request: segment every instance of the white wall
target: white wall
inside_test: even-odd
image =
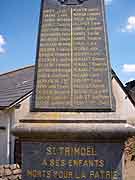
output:
[[[119,113],[120,113],[121,117],[122,118],[128,121],[128,123],[134,123],[135,125],[135,107],[129,99],[118,83],[115,79],[114,77],[112,81],[113,93],[114,94],[116,101],[116,108]]]
[[[20,108],[15,110],[15,119],[13,120],[16,120],[12,123],[14,124],[19,122],[19,120],[28,115],[28,114],[30,110],[30,97],[27,98],[20,103],[21,104]]]
[[[26,99],[20,103],[21,105],[19,109],[15,109],[14,107],[8,110],[2,111],[0,111],[0,127],[5,127],[5,130],[0,130],[0,165],[5,164],[14,163],[14,143],[15,137],[13,136],[12,135],[10,131],[11,131],[11,127],[19,121],[19,119],[22,119],[29,111],[29,107],[30,101],[28,97],[27,99]]]

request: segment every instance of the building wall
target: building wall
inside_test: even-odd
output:
[[[10,131],[9,133],[10,127],[9,129],[10,125],[10,119],[9,114],[6,110],[6,112],[4,111],[0,111],[0,125],[1,127],[5,127],[5,130],[0,130],[0,164],[6,163],[6,164],[10,163],[10,135],[9,137]]]
[[[116,108],[117,112],[119,112],[122,119],[124,119],[128,121],[128,123],[132,123],[132,124],[134,123],[135,125],[135,108],[134,106],[123,90],[115,79],[113,79],[112,82],[113,92],[115,96],[116,102]]]
[[[20,108],[16,109],[15,114],[15,119],[13,120],[16,120],[12,123],[14,124],[18,123],[20,119],[21,119],[26,116],[27,116],[30,110],[30,97],[27,98],[20,103],[21,107],[20,105]]]
[[[29,107],[30,101],[29,98],[26,99],[19,104],[21,105],[19,109],[17,109],[14,107],[8,110],[0,111],[0,127],[5,127],[5,130],[0,130],[0,165],[5,164],[9,164],[14,163],[14,148],[15,138],[11,133],[11,129],[18,121],[19,123],[19,119],[22,119],[29,111]]]

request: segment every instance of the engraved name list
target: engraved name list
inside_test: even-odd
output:
[[[41,26],[39,46],[37,66],[36,72],[35,99],[35,109],[51,109],[49,110],[58,109],[72,110],[83,109],[97,109],[106,109],[110,110],[112,107],[111,95],[110,74],[110,66],[108,58],[108,51],[105,28],[103,4],[103,0],[96,0],[92,5],[86,6],[60,6],[56,8],[47,8],[44,4],[43,8]],[[87,3],[92,3],[88,1]]]

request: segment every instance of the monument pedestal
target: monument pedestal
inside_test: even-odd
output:
[[[131,136],[135,135],[135,127],[127,124],[125,120],[96,120],[88,120],[83,119],[80,112],[80,120],[77,112],[78,120],[68,118],[61,120],[57,118],[50,121],[49,118],[44,118],[46,113],[38,113],[38,117],[34,118],[34,113],[32,113],[30,119],[30,116],[20,121],[20,123],[14,127],[13,131],[14,135],[19,137],[21,141],[22,145],[22,162],[23,180],[42,179],[50,180],[51,179],[58,180],[63,179],[86,180],[123,180],[124,161],[123,155],[124,149],[124,143],[127,138]],[[55,115],[59,115],[59,113],[51,113],[50,116]],[[39,115],[43,117],[39,119]]]
[[[41,138],[45,139],[68,140],[89,139],[87,140],[94,139],[103,139],[107,140],[116,139],[121,139],[125,140],[129,137],[135,135],[135,127],[126,123],[124,122],[126,121],[120,122],[119,120],[119,123],[114,121],[108,122],[102,123],[104,122],[95,121],[95,120],[91,122],[86,121],[82,122],[77,122],[70,120],[68,122],[63,120],[63,122],[55,120],[52,121],[54,122],[47,122],[41,118],[41,122],[40,120],[34,120],[31,122],[26,122],[18,124],[13,130],[13,133],[17,136],[21,137],[22,138],[37,138],[41,139]]]

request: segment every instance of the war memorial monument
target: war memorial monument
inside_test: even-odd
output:
[[[124,143],[127,138],[135,134],[135,128],[128,124],[126,120],[116,114],[116,107],[115,97],[113,96],[111,78],[111,69],[109,57],[107,31],[105,17],[105,13],[104,0],[42,0],[39,27],[35,73],[34,89],[31,101],[31,111],[28,116],[21,120],[13,129],[14,136],[20,137],[22,149],[22,180],[114,180],[124,180],[124,158],[123,160]]]

